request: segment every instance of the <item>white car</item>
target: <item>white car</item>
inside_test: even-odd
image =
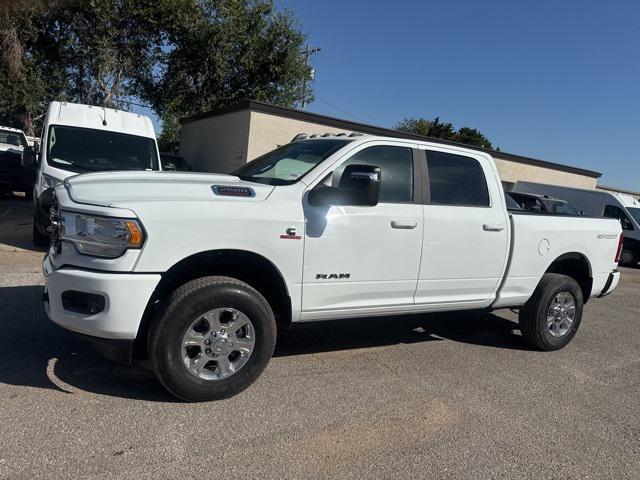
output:
[[[35,160],[38,166],[34,189],[34,205],[33,242],[37,245],[48,245],[47,229],[49,225],[48,212],[50,201],[47,194],[43,199],[43,194],[70,176],[88,172],[123,170],[161,170],[155,133],[151,119],[143,115],[103,107],[54,101],[49,104],[42,131],[42,139],[40,149]]]
[[[56,188],[57,201],[52,213],[56,221],[52,244],[43,264],[46,281],[45,307],[50,318],[63,327],[89,337],[110,358],[130,362],[133,353],[148,355],[160,381],[172,394],[190,401],[218,399],[236,394],[255,381],[273,354],[277,331],[299,322],[455,310],[520,308],[520,327],[525,340],[543,350],[556,350],[568,344],[581,322],[584,302],[613,292],[619,281],[617,266],[622,231],[618,220],[536,214],[519,210],[508,212],[496,166],[488,154],[455,146],[363,135],[341,135],[306,139],[304,135],[242,167],[231,175],[186,173],[162,174],[150,172],[89,174],[72,177]]]

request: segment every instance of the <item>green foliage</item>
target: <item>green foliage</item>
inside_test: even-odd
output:
[[[305,37],[297,28],[295,19],[290,12],[276,10],[271,0],[234,0],[224,1],[202,0],[195,6],[176,6],[166,40],[170,48],[166,49],[162,75],[150,76],[142,83],[138,94],[154,107],[161,117],[165,126],[162,141],[166,145],[177,144],[177,119],[195,113],[223,107],[246,97],[285,106],[293,106],[301,100],[301,85],[304,80],[310,80],[310,71],[301,52]]]
[[[405,132],[433,138],[438,138],[451,141],[480,147],[488,149],[493,149],[491,142],[478,130],[466,127],[463,127],[456,131],[451,123],[441,123],[438,116],[433,120],[427,120],[423,118],[406,118],[396,125],[395,129],[401,131]]]
[[[0,8],[0,124],[22,126],[29,135],[33,133],[32,127],[34,115],[41,109],[48,86],[47,77],[51,76],[54,85],[56,76],[49,63],[39,64],[40,58],[27,50],[27,45],[38,42],[41,23],[29,21],[31,17],[37,17],[41,15],[43,7],[39,2],[25,1],[19,1],[3,3]]]
[[[275,9],[272,0],[86,0],[14,0],[0,6],[0,122],[22,127],[30,133],[51,100],[66,100],[126,109],[128,98],[139,98],[151,105],[164,122],[161,144],[167,148],[175,147],[179,130],[179,118],[232,103],[242,98],[251,98],[291,107],[300,101],[302,81],[310,81],[310,71],[301,52],[305,38],[291,12]]]

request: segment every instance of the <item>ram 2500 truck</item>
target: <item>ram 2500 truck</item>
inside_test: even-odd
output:
[[[129,362],[134,354],[147,354],[160,382],[174,395],[190,401],[214,400],[237,394],[257,378],[273,354],[277,331],[298,322],[456,310],[518,308],[522,337],[541,350],[557,350],[568,344],[578,329],[587,300],[611,293],[620,281],[617,266],[622,231],[618,220],[562,216],[507,210],[497,169],[490,155],[469,149],[441,144],[353,134],[312,138],[301,136],[227,175],[163,172],[112,172],[72,176],[57,186],[51,214],[54,226],[51,245],[42,265],[46,279],[45,306],[50,319],[65,328],[90,338],[107,357]]]

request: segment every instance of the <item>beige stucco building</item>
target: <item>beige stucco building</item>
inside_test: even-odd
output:
[[[432,141],[446,144],[451,142],[414,135],[393,130],[287,108],[279,107],[264,103],[248,100],[227,108],[196,115],[182,120],[180,153],[196,171],[227,173],[278,146],[287,143],[298,133],[313,134],[355,132]],[[512,154],[472,147],[491,154],[495,159],[504,185],[507,190],[519,180],[558,185],[594,189],[601,174],[597,172]]]

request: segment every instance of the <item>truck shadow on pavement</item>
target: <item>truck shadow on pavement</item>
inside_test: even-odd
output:
[[[520,335],[517,323],[491,313],[475,311],[445,313],[421,314],[387,317],[374,317],[299,324],[289,332],[280,335],[274,356],[284,356],[373,347],[447,340],[464,343],[504,349],[533,350]]]
[[[0,374],[0,383],[46,389],[73,394],[88,392],[124,398],[167,402],[176,401],[161,386],[150,372],[140,366],[125,367],[115,364],[101,357],[86,341],[59,327],[47,319],[41,299],[43,286],[0,287]]]
[[[164,390],[147,367],[142,364],[130,367],[121,366],[104,359],[84,340],[51,323],[46,317],[41,299],[43,286],[0,287],[0,383],[45,389],[74,394],[88,392],[117,397],[149,401],[170,402],[177,401]],[[530,349],[518,333],[514,333],[518,325],[497,315],[477,312],[455,313],[355,319],[300,325],[279,337],[275,355],[280,357],[359,348],[370,348],[400,344],[448,340],[491,347],[524,350]]]
[[[22,197],[4,193],[0,193],[0,243],[6,246],[25,250],[45,252],[46,248],[35,246],[32,241],[33,213],[33,206],[32,202]]]

